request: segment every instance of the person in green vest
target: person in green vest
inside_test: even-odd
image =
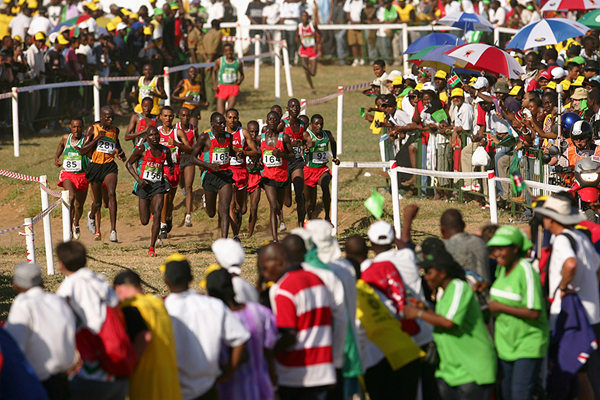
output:
[[[322,188],[323,204],[325,215],[324,219],[330,222],[331,196],[329,186],[332,176],[328,165],[330,152],[332,157],[330,160],[338,166],[340,162],[337,156],[336,142],[331,132],[323,129],[324,125],[324,118],[319,114],[314,114],[311,118],[311,123],[307,130],[312,141],[311,145],[307,144],[305,152],[305,162],[304,173],[305,179],[304,192],[306,200],[306,218],[312,219],[316,204],[317,198],[317,185]]]
[[[536,381],[549,345],[549,327],[540,278],[530,263],[523,258],[525,253],[534,246],[521,230],[513,226],[501,226],[487,244],[490,249],[490,254],[498,263],[497,277],[491,287],[489,309],[495,316],[495,343],[502,373],[501,388],[504,399],[530,399],[533,395]]]
[[[434,326],[434,339],[439,356],[439,366],[435,375],[437,379],[439,392],[442,399],[468,399],[491,400],[492,387],[496,380],[497,359],[492,340],[484,322],[479,303],[472,290],[466,281],[464,270],[444,248],[433,250],[419,266],[426,271],[425,280],[434,293],[441,287],[445,292],[437,302],[434,310],[426,309],[422,302],[416,305],[406,305],[404,309],[405,320],[419,318]]]
[[[213,88],[216,94],[217,104],[217,113],[225,114],[225,105],[227,101],[227,109],[235,107],[236,101],[239,94],[239,87],[244,80],[243,61],[235,57],[233,45],[230,41],[223,45],[223,56],[219,58],[215,61],[215,66],[212,71],[213,79]]]

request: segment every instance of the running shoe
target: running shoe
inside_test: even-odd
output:
[[[87,226],[89,231],[93,234],[97,233],[96,228],[95,219],[90,219],[91,211],[88,211],[87,218]]]
[[[187,191],[185,189],[181,189],[181,191],[182,195],[187,196]]]
[[[171,219],[167,219],[166,225],[166,229],[167,233],[170,233],[172,229],[173,224],[172,223],[172,217]]]
[[[364,66],[365,64],[365,60],[363,59],[361,59],[359,63],[360,66]]]
[[[160,231],[158,237],[160,239],[166,239],[167,237],[168,232],[167,231],[166,226],[162,226],[162,222],[161,225]]]
[[[186,227],[192,227],[193,225],[191,221],[191,215],[187,214],[185,218],[185,222],[184,223]]]
[[[78,226],[73,226],[72,236],[74,240],[78,240],[80,237],[80,227]]]
[[[241,243],[241,240],[238,235],[235,235],[233,238],[233,240],[237,241],[237,242]]]
[[[115,230],[112,230],[110,234],[109,240],[112,242],[116,242],[118,241],[117,238],[117,234]]]
[[[356,58],[356,60],[355,58],[352,64],[352,67],[355,67],[359,65],[360,61],[360,60]]]
[[[281,220],[279,228],[279,232],[283,232],[286,231],[287,228],[285,222],[282,220]]]
[[[99,232],[95,232],[94,239],[94,241],[100,241],[102,240],[101,233]]]
[[[151,257],[156,257],[156,253],[155,252],[154,247],[150,247],[148,252],[148,256]]]

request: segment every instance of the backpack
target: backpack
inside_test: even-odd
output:
[[[126,332],[124,316],[120,306],[112,307],[106,305],[106,318],[99,333],[97,335],[87,328],[80,329],[76,335],[76,344],[82,359],[89,362],[98,361],[100,366],[105,372],[120,377],[127,377],[132,374],[138,361],[138,357]]]

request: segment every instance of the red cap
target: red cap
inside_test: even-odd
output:
[[[552,75],[550,71],[547,70],[540,73],[539,77],[542,78],[544,78],[548,80],[552,80]]]

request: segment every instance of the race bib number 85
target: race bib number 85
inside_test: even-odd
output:
[[[63,162],[63,169],[68,172],[73,172],[80,171],[82,168],[82,164],[81,159],[72,160],[70,159],[65,159]]]

